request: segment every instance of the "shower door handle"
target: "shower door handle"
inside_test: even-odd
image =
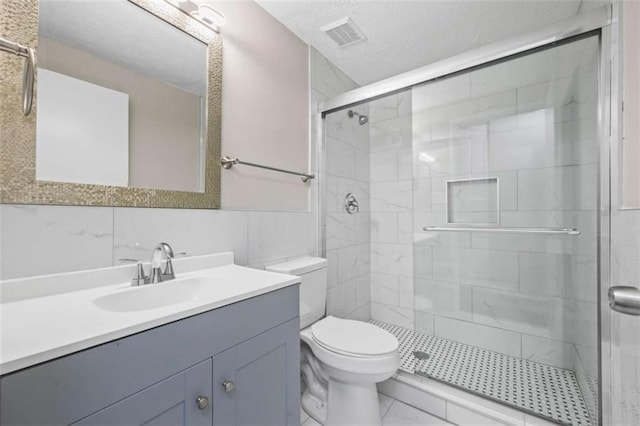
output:
[[[640,316],[640,290],[634,287],[628,286],[617,286],[609,288],[608,294],[609,304],[612,310],[629,315]]]

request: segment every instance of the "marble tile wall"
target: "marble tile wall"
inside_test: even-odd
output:
[[[255,212],[212,210],[119,208],[96,207],[1,205],[0,210],[0,224],[2,231],[1,273],[3,279],[95,268],[116,265],[124,258],[133,258],[148,261],[154,246],[160,241],[168,241],[176,252],[184,252],[189,256],[233,250],[237,264],[257,267],[298,256],[316,254],[317,248],[315,214],[307,212]]]
[[[595,40],[584,41],[457,77],[369,102],[370,259],[370,290],[372,318],[555,366],[583,371],[583,375],[596,377],[596,199],[598,155],[595,130],[596,105]],[[502,235],[473,232],[422,232],[422,227],[447,223],[445,186],[448,179],[498,177],[499,185],[500,225],[507,227],[574,227],[581,230],[581,236]],[[478,199],[462,191],[455,217],[459,222],[476,223],[486,221],[488,208],[476,208]],[[349,233],[328,233],[328,244],[352,244],[358,223],[347,217],[339,225]],[[334,155],[341,157],[332,168],[334,175],[345,179],[346,164],[352,164],[355,155],[338,146]],[[341,181],[333,178],[328,187],[337,188]],[[488,188],[487,199],[495,199]]]
[[[310,192],[311,210],[307,212],[285,212],[128,208],[21,205],[0,205],[0,279],[7,279],[117,265],[120,258],[139,258],[147,261],[155,244],[160,241],[168,241],[176,251],[194,255],[233,250],[238,264],[260,268],[284,260],[306,255],[318,255],[317,180],[313,180]],[[317,112],[317,101],[323,97],[332,96],[355,87],[355,83],[314,50],[310,48],[311,113]],[[330,299],[337,305],[344,304],[357,307],[367,306],[363,311],[368,312],[368,282],[366,286],[362,282],[368,271],[368,267],[361,267],[362,273],[344,280],[352,283],[345,287],[358,289],[357,294],[347,303],[335,295]],[[343,257],[343,261],[359,259],[359,251]],[[317,173],[316,156],[312,154],[311,165]],[[315,153],[316,141],[311,139],[311,152]],[[360,257],[368,259],[368,250],[361,250],[364,254]],[[333,258],[331,269],[337,269]]]
[[[598,149],[596,128],[597,84],[597,41],[589,39],[414,89],[413,105],[414,175],[414,227],[416,247],[414,252],[416,328],[444,337],[484,347],[496,351],[575,371],[586,396],[594,395],[589,388],[597,374],[597,227]],[[506,227],[555,227],[580,229],[581,235],[576,237],[514,234],[468,233],[425,233],[420,231],[424,225],[444,226],[449,219],[468,224],[488,222],[490,209],[473,206],[482,197],[465,195],[471,203],[457,203],[458,193],[451,193],[446,200],[446,181],[451,179],[498,177],[499,183],[500,225]],[[460,210],[453,215],[447,212],[447,201]]]
[[[370,247],[371,265],[371,314],[373,319],[410,328],[414,326],[414,300],[413,221],[414,199],[412,191],[413,185],[411,108],[411,91],[407,91],[369,102],[371,155],[370,161],[371,209]]]
[[[325,184],[326,198],[326,214],[325,218],[326,252],[329,265],[329,287],[327,305],[327,313],[339,317],[366,320],[370,319],[371,313],[370,298],[370,234],[369,135],[369,124],[359,125],[357,117],[349,118],[347,109],[330,114],[325,118],[326,180]],[[344,205],[344,199],[348,193],[354,194],[359,204],[359,213],[347,214]],[[315,96],[320,100],[332,97],[339,93],[332,87],[318,87]],[[338,80],[355,88],[356,86],[349,78],[338,70],[334,69],[335,74],[341,76]],[[366,105],[352,108],[359,113],[369,115],[369,110]],[[315,60],[321,62],[327,61],[317,53]]]
[[[560,367],[579,370],[592,377],[597,376],[596,349],[597,324],[596,291],[598,149],[595,126],[597,99],[596,61],[597,41],[589,39],[417,88],[413,92],[413,158],[415,179],[413,188],[415,247],[414,258],[416,327],[444,337]],[[549,227],[578,228],[582,233],[578,237],[470,232],[423,232],[421,227],[447,225],[446,180],[497,177],[499,182],[500,225],[506,227]],[[489,208],[476,205],[483,197],[458,191],[449,194],[451,205],[457,209],[454,216],[456,222],[470,224],[487,223]],[[484,196],[494,204],[493,188],[486,187]]]
[[[604,363],[603,368],[611,368],[611,380],[613,407],[611,424],[640,424],[640,317],[621,314],[611,311],[611,363]],[[640,287],[640,210],[614,210],[612,217],[611,278],[612,285]]]
[[[597,101],[594,41],[585,41],[501,65],[373,101],[357,111],[369,114],[368,137],[343,111],[327,116],[327,254],[331,268],[329,306],[342,316],[367,317],[349,313],[369,297],[371,318],[419,330],[507,354],[577,371],[584,386],[597,374],[596,343],[596,285],[597,223],[596,200],[598,152],[594,125]],[[581,230],[581,236],[504,235],[473,232],[422,232],[423,226],[447,224],[446,180],[498,177],[500,222],[504,227],[575,227]],[[495,209],[477,205],[483,201],[474,191],[454,191],[455,220],[464,223],[486,222]],[[343,210],[344,194],[356,191],[367,196],[362,198],[360,215],[346,215]],[[484,198],[495,202],[494,188],[487,188]]]
[[[603,271],[604,279],[610,280],[610,286],[632,286],[640,289],[640,206],[625,189],[634,189],[636,182],[629,173],[629,168],[638,169],[638,157],[632,155],[628,148],[638,147],[638,140],[629,137],[629,131],[638,126],[637,120],[629,120],[630,115],[624,113],[621,105],[640,101],[640,97],[624,84],[627,70],[627,65],[633,63],[633,57],[637,57],[637,49],[630,48],[634,43],[628,44],[625,30],[636,28],[626,24],[634,18],[634,8],[639,15],[640,8],[627,2],[613,2],[612,9],[613,19],[611,44],[612,84],[612,131],[609,139],[611,146],[611,205],[610,228],[603,230],[604,236],[611,236],[610,259],[610,270]],[[610,310],[607,301],[607,286],[601,288],[601,323],[602,345],[601,359],[602,375],[602,403],[603,425],[640,425],[640,318],[626,315]],[[634,109],[625,108],[626,112]]]

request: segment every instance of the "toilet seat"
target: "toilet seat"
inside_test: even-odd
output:
[[[396,338],[388,332],[368,323],[353,320],[339,319],[329,315],[311,326],[312,337],[315,343],[327,350],[345,356],[361,358],[369,358],[384,357],[397,352],[398,342]]]

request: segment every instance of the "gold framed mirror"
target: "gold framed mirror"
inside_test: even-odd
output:
[[[222,38],[215,32],[163,0],[128,0],[85,2],[41,0],[8,0],[0,4],[0,27],[5,37],[36,50],[36,87],[32,113],[24,117],[22,110],[22,59],[11,55],[0,55],[0,98],[0,203],[181,208],[220,208],[220,158],[222,74]]]

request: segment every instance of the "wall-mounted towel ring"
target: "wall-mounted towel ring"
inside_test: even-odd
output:
[[[348,193],[345,198],[345,209],[348,214],[352,214],[360,212],[359,211],[359,204],[354,194],[350,193]]]
[[[0,37],[0,51],[11,53],[25,58],[25,62],[23,72],[23,112],[25,116],[29,115],[32,108],[33,96],[35,81],[35,53],[33,49],[8,40],[4,38]]]

